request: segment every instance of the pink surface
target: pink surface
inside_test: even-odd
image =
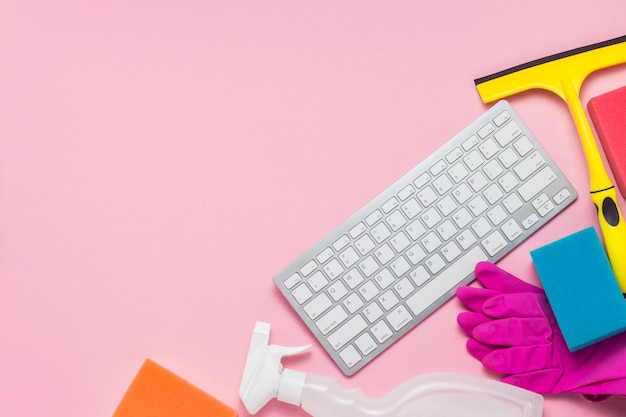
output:
[[[599,2],[529,0],[518,6],[499,1],[379,2],[207,1],[60,1],[10,0],[0,4],[0,416],[110,416],[145,358],[149,357],[246,415],[237,393],[250,336],[256,319],[272,323],[273,342],[289,345],[313,344],[310,354],[285,361],[289,367],[336,377],[345,387],[359,387],[369,396],[380,396],[414,375],[434,371],[457,371],[495,378],[465,351],[465,338],[454,320],[462,306],[454,299],[354,377],[344,378],[276,291],[271,279],[278,270],[484,111],[472,79],[553,53],[624,35],[625,2],[617,0]],[[596,222],[580,145],[565,105],[549,93],[531,92],[509,99],[581,193],[577,202],[500,263],[502,267],[537,284],[529,251]],[[577,395],[547,396],[544,416],[619,416],[626,407],[624,398],[591,405]],[[592,76],[583,88],[583,100],[624,85],[624,65]],[[305,416],[292,406],[272,402],[259,416]]]

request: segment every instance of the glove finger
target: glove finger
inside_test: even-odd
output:
[[[482,362],[484,357],[492,352],[498,348],[493,346],[481,343],[470,337],[466,343],[466,347],[469,353],[475,358]]]
[[[474,328],[478,325],[485,323],[491,320],[491,319],[480,313],[470,312],[461,312],[457,317],[457,323],[465,333],[469,336],[471,336]]]
[[[517,317],[521,318],[528,317],[547,317],[546,311],[550,311],[548,302],[544,294],[524,292],[524,293],[505,294],[497,295],[485,301],[482,306],[482,312],[486,315],[494,318]]]
[[[545,369],[551,366],[552,356],[552,344],[539,345],[516,347],[494,350],[483,357],[482,362],[486,368],[498,373],[507,374],[514,374],[523,373]]]
[[[555,394],[564,392],[566,388],[558,386],[558,382],[562,375],[562,370],[555,368],[531,372],[512,375],[502,378],[502,381],[541,394]]]
[[[546,318],[504,318],[506,319],[494,320],[476,326],[472,332],[472,336],[479,341],[487,344],[505,346],[525,346],[548,343],[551,339],[552,331],[550,324]]]
[[[517,293],[522,292],[543,293],[543,290],[525,282],[509,273],[501,269],[492,263],[488,262],[479,262],[475,268],[475,275],[479,282],[486,288],[505,293]]]
[[[457,297],[466,308],[473,311],[481,311],[483,303],[490,298],[501,294],[500,292],[492,290],[467,286],[462,286],[456,289],[456,293]]]

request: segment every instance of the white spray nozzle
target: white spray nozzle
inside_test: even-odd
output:
[[[303,383],[305,374],[300,372],[286,370],[286,379],[283,375],[283,367],[281,361],[283,357],[297,355],[307,350],[311,346],[295,347],[287,347],[276,345],[269,345],[270,325],[262,322],[256,322],[250,345],[239,392],[240,397],[250,414],[255,414],[273,398],[277,397],[283,401],[294,403],[298,401]]]

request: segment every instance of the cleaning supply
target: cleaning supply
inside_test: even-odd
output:
[[[585,155],[589,173],[591,197],[597,208],[599,221],[609,258],[622,292],[626,293],[626,257],[623,252],[626,245],[626,224],[617,203],[615,187],[610,179],[605,167],[579,96],[583,81],[590,73],[599,69],[626,63],[626,35],[611,40],[579,48],[533,61],[475,80],[475,84],[482,99],[486,103],[501,99],[512,94],[535,88],[541,88],[555,93],[566,102],[576,125]]]
[[[293,348],[269,344],[270,324],[257,322],[252,337],[239,392],[241,399],[250,414],[255,414],[273,398],[301,407],[314,417],[329,417],[342,416],[359,417],[416,416],[477,417],[541,417],[543,406],[543,397],[532,392],[498,382],[473,376],[451,373],[426,374],[414,378],[399,386],[385,397],[378,399],[370,399],[357,389],[348,390],[341,387],[338,382],[331,378],[283,368],[281,361],[284,356],[296,355],[306,350],[309,346]]]
[[[521,280],[491,263],[483,262],[476,265],[475,276],[484,288],[464,286],[457,289],[458,300],[471,311],[459,313],[457,320],[459,325],[469,337],[467,344],[468,351],[491,371],[505,375],[502,381],[543,394],[576,393],[582,394],[591,400],[599,400],[611,395],[626,396],[626,333],[620,334],[573,353],[568,350],[562,335],[543,290]]]
[[[592,121],[597,133],[618,187],[623,197],[626,197],[626,86],[592,98],[588,103],[587,108]]]
[[[531,256],[557,322],[570,351],[576,351],[622,332],[626,330],[626,303],[618,285],[600,241],[594,228],[590,227],[532,251]]]
[[[151,360],[147,358],[141,367],[114,413],[112,417],[177,417],[181,416],[190,417],[237,417],[237,412],[228,406]]]

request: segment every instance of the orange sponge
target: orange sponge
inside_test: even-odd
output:
[[[237,417],[237,412],[183,379],[149,359],[146,359],[114,413],[112,417],[177,417],[181,416],[190,417]]]

